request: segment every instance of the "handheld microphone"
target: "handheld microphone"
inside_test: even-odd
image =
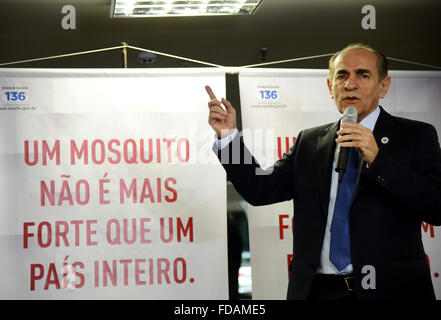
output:
[[[338,172],[338,182],[340,183],[343,179],[344,174],[346,170],[350,148],[342,147],[340,147],[340,143],[337,147],[337,161],[335,170]],[[358,115],[357,110],[353,107],[347,107],[344,111],[343,115],[341,119],[341,123],[348,123],[346,122],[356,123],[357,121]]]

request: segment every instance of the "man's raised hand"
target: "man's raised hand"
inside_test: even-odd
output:
[[[216,97],[212,90],[210,86],[206,85],[205,88],[211,100],[208,102],[209,112],[209,117],[208,122],[215,131],[217,133],[218,137],[223,138],[231,134],[236,127],[236,111],[229,101],[223,98],[219,101]]]

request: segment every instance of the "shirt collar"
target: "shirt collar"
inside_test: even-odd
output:
[[[373,131],[376,123],[378,119],[380,113],[380,109],[378,105],[377,108],[366,116],[359,124]]]

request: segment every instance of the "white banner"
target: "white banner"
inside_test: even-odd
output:
[[[209,83],[218,94],[226,93],[224,71],[198,68],[194,69],[131,70],[92,69],[84,70],[0,69],[1,104],[0,113],[0,299],[228,299],[228,291],[225,172],[212,152],[213,132],[207,123],[207,102],[204,85]]]
[[[263,166],[267,167],[289,150],[299,132],[304,129],[337,121],[340,116],[333,100],[330,99],[326,82],[328,70],[244,69],[239,73],[244,142]],[[251,263],[252,267],[252,299],[285,299],[288,285],[288,267],[292,257],[292,230],[293,208],[292,201],[272,205],[259,207],[248,206]],[[394,115],[420,120],[433,124],[441,135],[441,109],[438,104],[441,99],[441,72],[413,72],[391,71],[392,85],[388,94],[380,103],[386,110]],[[437,298],[441,300],[441,283],[439,275],[441,271],[441,228],[422,223],[423,240],[430,265]]]

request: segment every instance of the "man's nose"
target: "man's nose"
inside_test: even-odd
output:
[[[345,89],[348,90],[354,90],[358,88],[358,83],[355,75],[351,74],[350,74],[347,79],[345,83]]]

